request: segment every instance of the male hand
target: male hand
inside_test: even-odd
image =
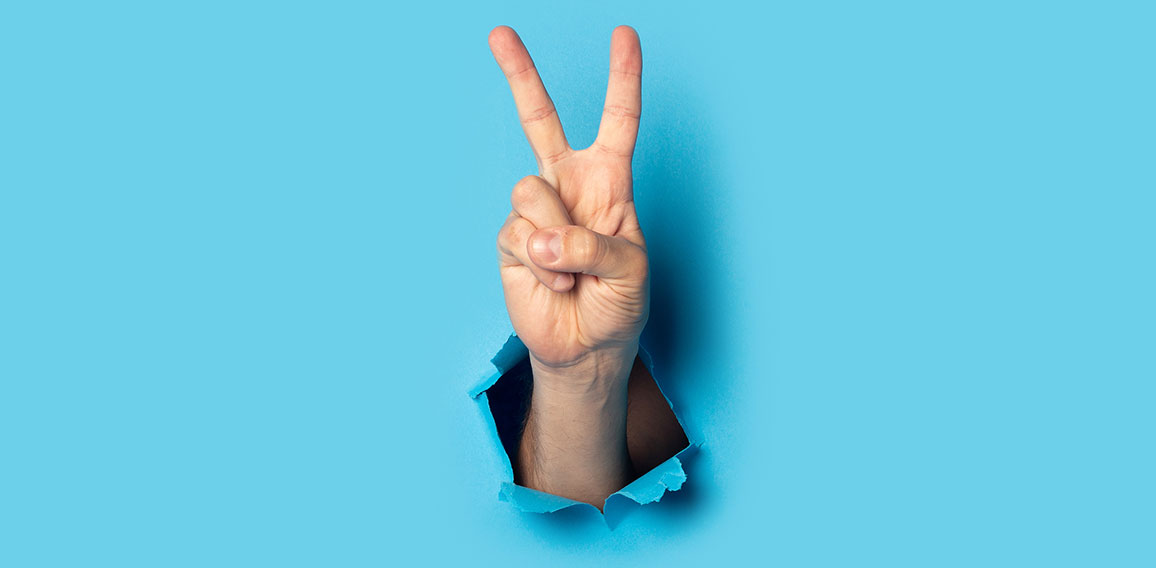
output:
[[[639,121],[641,102],[641,51],[635,31],[625,26],[615,29],[611,43],[611,68],[605,108],[596,142],[585,150],[570,149],[556,111],[522,42],[512,29],[498,26],[490,35],[490,47],[508,80],[530,145],[538,162],[540,176],[528,176],[514,186],[511,198],[513,209],[499,234],[500,270],[509,314],[514,328],[539,364],[556,368],[570,367],[603,350],[633,351],[648,314],[648,272],[645,244],[633,203],[631,162]]]
[[[553,104],[524,45],[513,30],[504,26],[493,29],[488,40],[495,59],[507,77],[526,135],[538,163],[539,175],[526,177],[514,186],[511,198],[513,209],[498,236],[500,270],[509,316],[516,332],[529,350],[534,373],[534,391],[519,456],[518,476],[525,485],[601,506],[602,499],[622,487],[631,475],[625,440],[626,384],[649,309],[648,265],[644,241],[633,203],[631,162],[641,111],[641,49],[636,31],[624,25],[614,30],[611,41],[609,84],[597,139],[591,147],[579,151],[569,147]]]

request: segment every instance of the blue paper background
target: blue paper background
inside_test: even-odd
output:
[[[1154,432],[1154,158],[1153,9],[1141,2],[777,3],[508,3],[496,7],[370,3],[38,3],[0,6],[0,566],[506,565],[749,564],[799,566],[1156,565]],[[704,447],[683,490],[629,515],[613,533],[586,518],[522,516],[497,499],[501,461],[467,389],[490,371],[489,361],[509,332],[495,267],[494,236],[508,209],[508,188],[534,168],[504,82],[485,46],[488,29],[504,22],[520,31],[541,69],[575,147],[592,142],[603,95],[610,30],[622,22],[638,27],[645,55],[644,118],[636,161],[636,195],[654,266],[653,350],[667,393]]]

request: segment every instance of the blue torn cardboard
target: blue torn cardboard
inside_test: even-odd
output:
[[[505,467],[505,479],[500,484],[499,499],[511,504],[520,511],[532,513],[552,513],[573,507],[584,507],[598,511],[592,505],[518,485],[513,482],[513,467],[508,454],[504,447],[487,393],[504,375],[528,357],[528,350],[516,335],[511,335],[491,361],[497,371],[485,378],[469,392],[470,397],[479,402],[483,409],[495,447],[501,449]],[[701,442],[690,439],[687,433],[689,442],[687,447],[641,476],[606,499],[601,514],[609,526],[614,527],[623,513],[622,505],[636,504],[643,505],[660,501],[667,492],[679,491],[688,478],[683,463],[701,447]],[[640,346],[639,353],[643,363],[654,377],[653,362],[648,352]],[[675,417],[686,434],[687,430],[675,412]],[[670,400],[663,394],[669,406]]]

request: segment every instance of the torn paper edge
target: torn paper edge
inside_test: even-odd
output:
[[[507,480],[500,484],[499,500],[509,503],[522,512],[537,513],[551,513],[574,507],[596,508],[586,503],[539,491],[513,483],[513,469],[509,456],[502,445],[486,393],[504,374],[529,355],[527,349],[519,338],[513,333],[491,361],[497,371],[486,377],[469,392],[469,396],[482,404],[494,446],[499,449],[503,459]],[[643,505],[660,501],[665,494],[680,490],[687,479],[684,461],[698,451],[703,442],[693,440],[677,412],[673,412],[689,442],[687,447],[607,498],[604,503],[603,511],[608,511],[612,502],[628,501]],[[647,369],[655,376],[653,361],[649,353],[640,344],[639,355]],[[663,388],[656,377],[655,382],[661,394]],[[668,405],[673,409],[670,399],[662,393]],[[601,513],[605,520],[609,513]]]

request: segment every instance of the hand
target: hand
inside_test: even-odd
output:
[[[626,433],[628,382],[638,347],[638,338],[648,318],[649,292],[647,255],[633,200],[631,161],[637,135],[641,106],[641,48],[635,30],[625,26],[615,29],[611,39],[610,74],[605,105],[597,139],[591,147],[576,152],[568,145],[557,113],[522,42],[510,27],[497,27],[488,38],[495,58],[507,78],[527,137],[539,166],[539,175],[524,178],[514,186],[511,198],[513,209],[498,235],[500,270],[507,307],[513,327],[529,350],[533,372],[533,391],[515,464],[515,479],[523,485],[601,507],[604,499],[634,478]]]
[[[647,320],[649,299],[647,256],[633,201],[631,162],[641,111],[641,50],[637,34],[627,26],[618,27],[611,36],[610,73],[605,106],[596,142],[585,150],[574,150],[568,145],[557,113],[522,42],[511,28],[496,27],[488,38],[495,58],[507,78],[527,137],[539,165],[539,176],[528,176],[515,185],[511,198],[513,209],[498,237],[501,276],[509,315],[515,330],[539,367],[568,368],[603,355],[634,360],[638,337]]]

